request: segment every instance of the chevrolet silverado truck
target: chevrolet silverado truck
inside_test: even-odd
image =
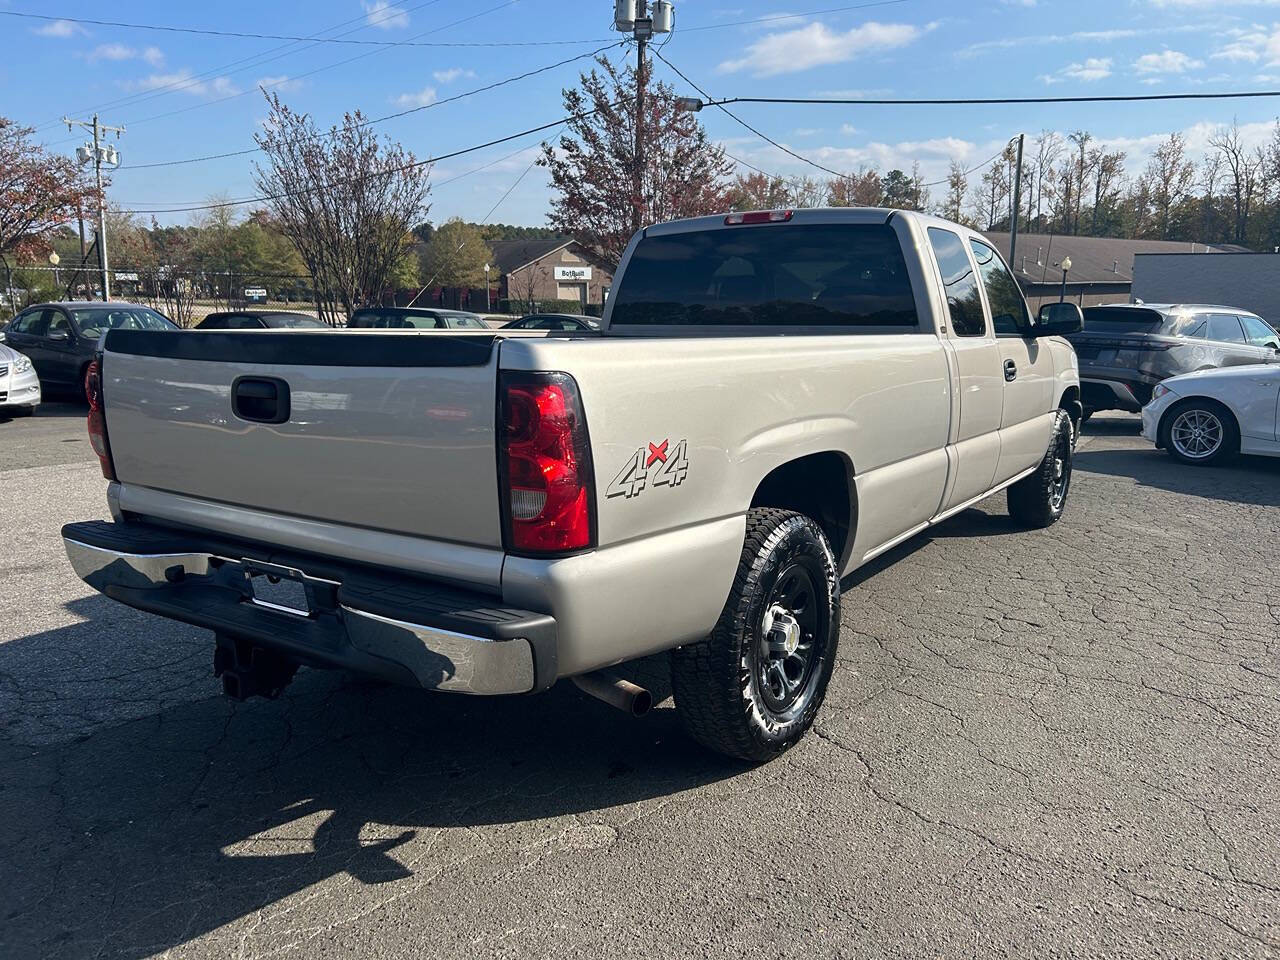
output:
[[[1050,303],[1033,318],[1005,261],[979,233],[917,213],[872,209],[756,211],[665,223],[641,230],[626,248],[599,331],[107,332],[89,378],[89,433],[106,477],[111,522],[72,523],[61,531],[74,571],[97,590],[127,605],[214,631],[214,669],[229,696],[278,695],[300,665],[341,669],[423,689],[474,694],[531,694],[568,678],[607,702],[639,714],[650,694],[606,671],[621,662],[669,651],[675,706],[691,736],[714,750],[759,762],[792,746],[815,720],[836,661],[842,577],[898,544],[1003,489],[1019,524],[1046,527],[1062,515],[1070,487],[1074,428],[1082,412],[1076,357],[1064,335],[1081,329],[1079,307]]]

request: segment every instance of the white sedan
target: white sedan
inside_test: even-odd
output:
[[[1156,386],[1150,403],[1142,409],[1143,435],[1181,462],[1195,464],[1216,463],[1237,453],[1280,457],[1280,365],[1258,364],[1199,371],[1169,378]]]
[[[0,419],[30,415],[41,400],[40,383],[28,357],[0,342]]]

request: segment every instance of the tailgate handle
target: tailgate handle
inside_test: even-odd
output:
[[[234,415],[243,420],[271,424],[283,423],[290,418],[290,397],[288,384],[280,378],[266,377],[239,377],[232,384],[232,402]]]

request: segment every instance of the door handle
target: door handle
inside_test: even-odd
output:
[[[239,377],[233,382],[231,391],[233,411],[236,417],[247,421],[271,424],[283,423],[290,418],[290,397],[288,384],[280,378],[256,377]]]
[[[1012,381],[1016,379],[1017,373],[1017,367],[1015,361],[1012,359],[1008,359],[1004,361],[1004,377],[1006,381]]]

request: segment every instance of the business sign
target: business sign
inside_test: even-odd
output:
[[[591,266],[579,267],[556,266],[554,269],[554,279],[557,281],[590,281],[592,278],[592,270]]]
[[[267,300],[267,292],[265,288],[255,287],[253,288],[244,288],[244,297],[247,302],[258,302]]]
[[[136,272],[122,272],[116,271],[114,275],[116,281],[127,281],[136,282],[140,279]]]

